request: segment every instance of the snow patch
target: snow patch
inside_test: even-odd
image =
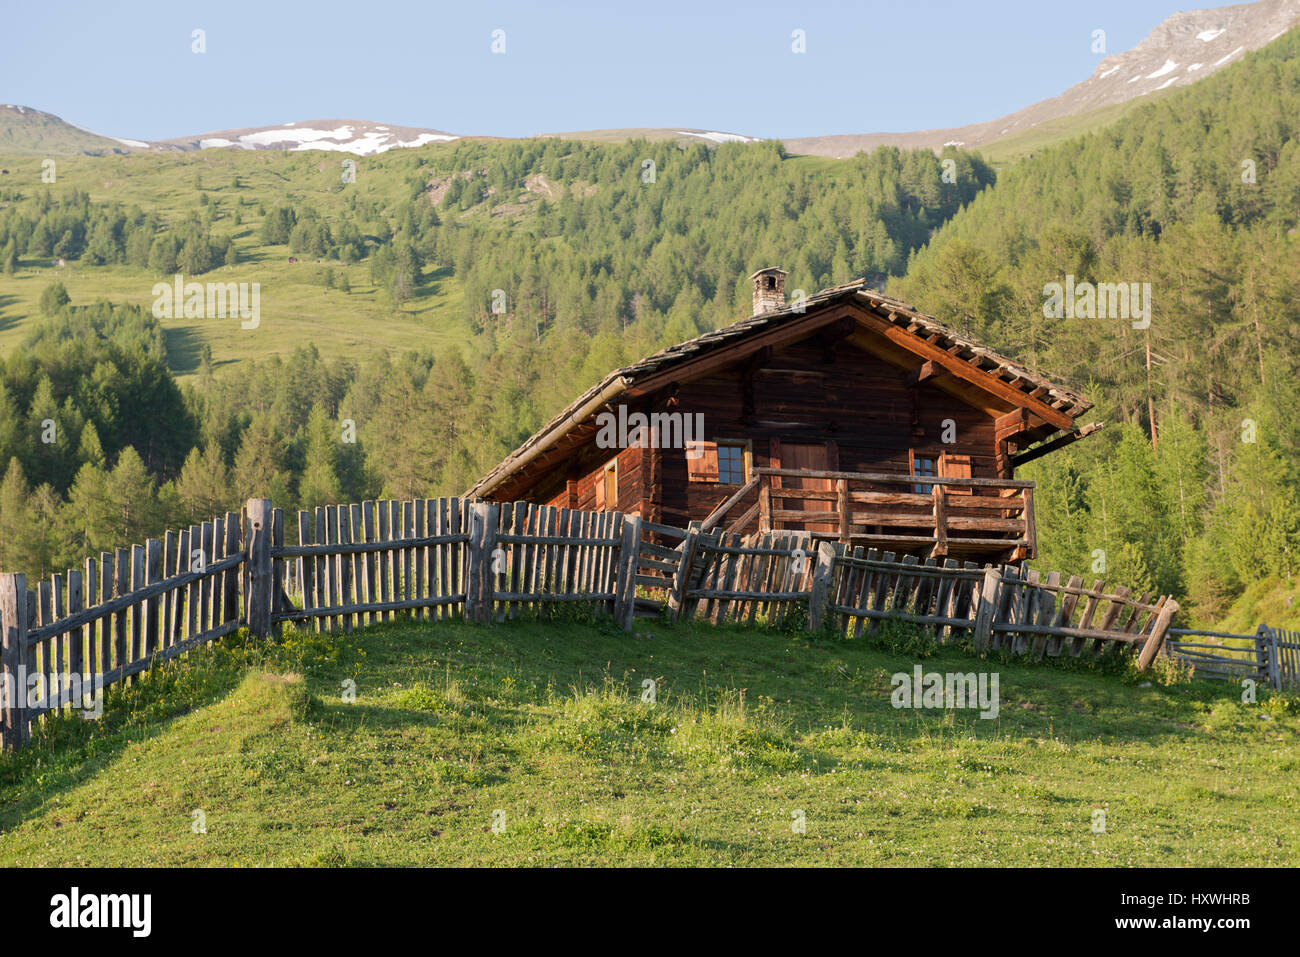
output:
[[[115,137],[111,137],[122,144],[137,148],[148,148],[148,144],[143,142],[130,139]]]
[[[1202,68],[1204,64],[1198,63],[1194,63],[1188,67],[1188,72],[1193,72],[1198,70]]]
[[[1103,79],[1108,77],[1116,73],[1121,69],[1118,65],[1111,68],[1098,76],[1098,79]]]
[[[1171,85],[1177,81],[1178,77],[1171,77],[1158,87],[1155,89],[1161,90],[1166,88]]]
[[[1174,60],[1167,59],[1162,67],[1145,77],[1148,79],[1154,79],[1166,75],[1176,69],[1178,65]]]
[[[416,139],[409,141],[399,141],[395,146],[402,147],[416,147],[432,142],[447,142],[459,139],[457,135],[425,133],[416,137]]]
[[[1196,39],[1209,43],[1227,31],[1221,28],[1203,31],[1196,35]]]
[[[1240,46],[1216,62],[1213,66],[1218,66],[1223,64],[1245,48]]]
[[[755,138],[747,137],[742,135],[712,131],[708,132],[674,131],[679,135],[684,135],[695,136],[709,140],[716,143],[733,142],[739,142],[743,143],[758,142]]]

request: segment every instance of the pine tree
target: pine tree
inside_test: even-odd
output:
[[[241,501],[252,498],[291,499],[287,494],[289,479],[285,466],[286,451],[284,442],[269,413],[262,413],[255,416],[243,435],[234,464],[233,482]]]
[[[0,484],[0,569],[32,575],[37,573],[36,542],[38,537],[29,499],[31,493],[21,465],[17,458],[11,458],[3,480]]]
[[[182,522],[188,524],[204,521],[234,508],[238,504],[231,488],[230,472],[225,463],[219,445],[210,442],[201,452],[197,447],[191,450],[187,457],[175,486]]]
[[[331,420],[320,404],[316,404],[311,411],[306,428],[307,440],[304,469],[299,486],[299,507],[305,509],[337,503],[342,499],[340,478],[338,474],[340,435],[338,424]]]
[[[108,530],[104,544],[112,540],[119,545],[129,542],[139,542],[162,531],[163,518],[158,507],[155,484],[139,455],[132,446],[126,446],[119,454],[113,470],[108,474],[105,487],[105,496],[107,503],[107,520],[103,528]]]
[[[45,288],[40,298],[39,307],[42,313],[47,316],[54,316],[71,301],[66,289],[61,282],[56,281]]]

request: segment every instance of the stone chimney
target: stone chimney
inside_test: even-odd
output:
[[[782,309],[786,306],[785,287],[786,272],[778,268],[770,267],[755,272],[750,277],[754,285],[753,292],[753,314],[757,315]]]

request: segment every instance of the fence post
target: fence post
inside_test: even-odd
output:
[[[1145,672],[1153,661],[1163,645],[1173,617],[1179,609],[1179,604],[1170,597],[1164,604],[1153,626],[1151,634],[1143,644],[1138,663],[1138,672]]]
[[[465,583],[466,587],[465,608],[465,619],[471,621],[488,622],[491,617],[494,593],[494,577],[492,571],[492,554],[496,547],[496,540],[498,520],[498,505],[486,502],[473,502],[470,507],[469,537],[466,548]]]
[[[832,543],[823,541],[818,546],[815,567],[812,574],[809,601],[808,631],[815,633],[821,630],[828,608],[831,592],[831,582],[835,558],[838,551]]]
[[[982,651],[990,646],[992,638],[994,621],[998,600],[998,592],[1001,582],[1001,568],[991,565],[985,568],[983,581],[977,596],[976,612],[974,618],[974,633],[973,638],[976,649]]]
[[[244,577],[245,589],[245,611],[248,628],[253,637],[264,638],[272,634],[273,580],[271,555],[272,503],[269,499],[249,499],[245,507],[247,546],[247,573]]]
[[[1277,632],[1262,622],[1258,627],[1255,637],[1257,668],[1257,675],[1272,688],[1276,690],[1281,690],[1281,684],[1278,657]]]
[[[26,711],[27,694],[25,668],[28,625],[26,580],[24,574],[2,574],[0,578],[0,683],[0,695],[4,696],[0,704],[0,744],[4,751],[17,751],[26,743],[29,733]]]
[[[624,515],[615,584],[614,616],[617,623],[626,631],[631,631],[634,627],[636,595],[636,574],[638,570],[642,520],[640,516],[630,516]]]
[[[691,571],[699,535],[699,522],[692,521],[681,547],[681,557],[672,584],[668,605],[672,622],[681,620],[685,603],[686,591],[689,586]]]

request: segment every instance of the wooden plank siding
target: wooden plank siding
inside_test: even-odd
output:
[[[1005,441],[1000,441],[993,415],[940,388],[941,371],[921,380],[915,369],[904,368],[842,338],[832,345],[816,335],[724,366],[630,404],[627,412],[703,414],[704,441],[742,444],[748,469],[789,467],[796,456],[825,463],[821,467],[849,472],[911,474],[914,456],[933,459],[942,475],[993,479],[1013,477]],[[593,430],[587,443],[535,485],[525,499],[539,504],[589,511],[619,511],[680,528],[704,519],[742,487],[738,483],[692,480],[685,448],[630,447],[619,450],[598,448]],[[757,529],[758,492],[731,509],[720,530],[740,531]],[[606,465],[612,461],[617,471],[617,502],[606,502],[601,491]],[[788,479],[787,487],[822,488],[823,482]],[[1006,560],[1006,554],[989,553],[987,560]],[[831,510],[832,503],[806,506]],[[831,530],[814,522],[814,531]]]

